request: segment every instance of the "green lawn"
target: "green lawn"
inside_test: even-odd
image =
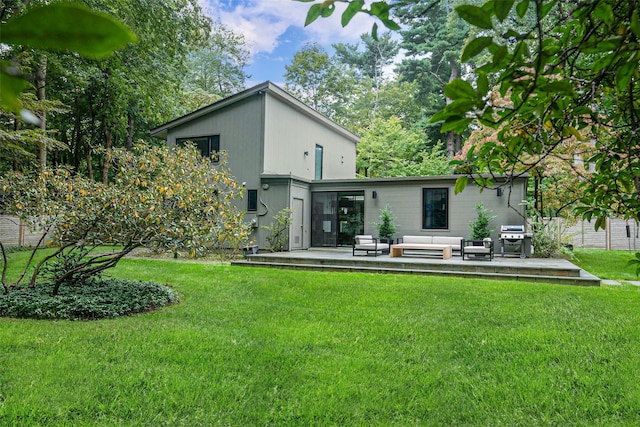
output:
[[[0,426],[146,425],[151,426],[272,425],[640,425],[640,289],[630,286],[595,288],[413,276],[342,273],[326,273],[235,267],[190,262],[126,259],[111,275],[167,283],[182,293],[182,303],[154,313],[113,320],[83,322],[0,319]]]
[[[631,251],[614,251],[587,249],[577,249],[573,252],[576,258],[570,260],[575,264],[602,279],[623,280],[640,280],[635,274],[636,268],[632,266],[627,267],[627,264],[630,259],[634,258],[635,252]]]

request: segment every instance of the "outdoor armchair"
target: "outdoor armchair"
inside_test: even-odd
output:
[[[355,255],[356,251],[364,251],[367,255],[372,251],[376,257],[379,251],[381,254],[389,252],[390,245],[386,243],[381,243],[378,238],[376,238],[370,235],[355,235],[352,248],[352,255],[356,256]]]

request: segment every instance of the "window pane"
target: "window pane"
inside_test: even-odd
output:
[[[213,155],[212,161],[218,161],[217,153],[219,152],[220,148],[220,135],[214,135],[212,136],[199,137],[183,138],[177,138],[175,143],[179,146],[183,146],[189,142],[193,143],[198,149],[204,158],[205,157],[209,158]]]
[[[213,156],[212,160],[216,162],[219,161],[220,141],[220,135],[214,135],[210,137],[210,156],[213,155]]]
[[[323,160],[323,147],[319,145],[316,145],[315,152],[315,179],[317,180],[321,180],[322,178]]]
[[[444,229],[448,228],[448,188],[440,188],[438,189],[423,189],[423,229]]]
[[[257,211],[258,202],[257,191],[258,190],[248,190],[247,195],[248,204],[247,205],[247,211]]]

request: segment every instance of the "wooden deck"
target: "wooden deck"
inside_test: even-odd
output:
[[[276,253],[260,252],[254,255],[248,255],[245,259],[233,261],[232,264],[241,266],[296,269],[318,271],[365,272],[378,273],[411,274],[449,276],[465,278],[482,278],[494,280],[509,280],[587,286],[600,286],[600,279],[586,272],[565,259],[545,259],[496,256],[493,260],[464,260],[458,255],[448,259],[430,256],[423,253],[411,253],[407,250],[402,257],[352,255],[351,248],[339,248],[335,249],[315,249]]]

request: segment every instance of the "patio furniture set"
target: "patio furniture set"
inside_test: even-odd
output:
[[[410,251],[411,255],[418,251],[433,254],[441,255],[443,259],[450,259],[454,251],[459,253],[463,259],[480,258],[492,260],[494,256],[494,243],[491,239],[477,240],[468,240],[461,237],[431,236],[404,236],[398,239],[397,243],[390,240],[376,238],[371,235],[356,235],[352,247],[354,257],[357,252],[365,252],[366,255],[373,253],[375,257],[379,254],[388,254],[392,257],[401,257],[405,255],[405,250]]]

